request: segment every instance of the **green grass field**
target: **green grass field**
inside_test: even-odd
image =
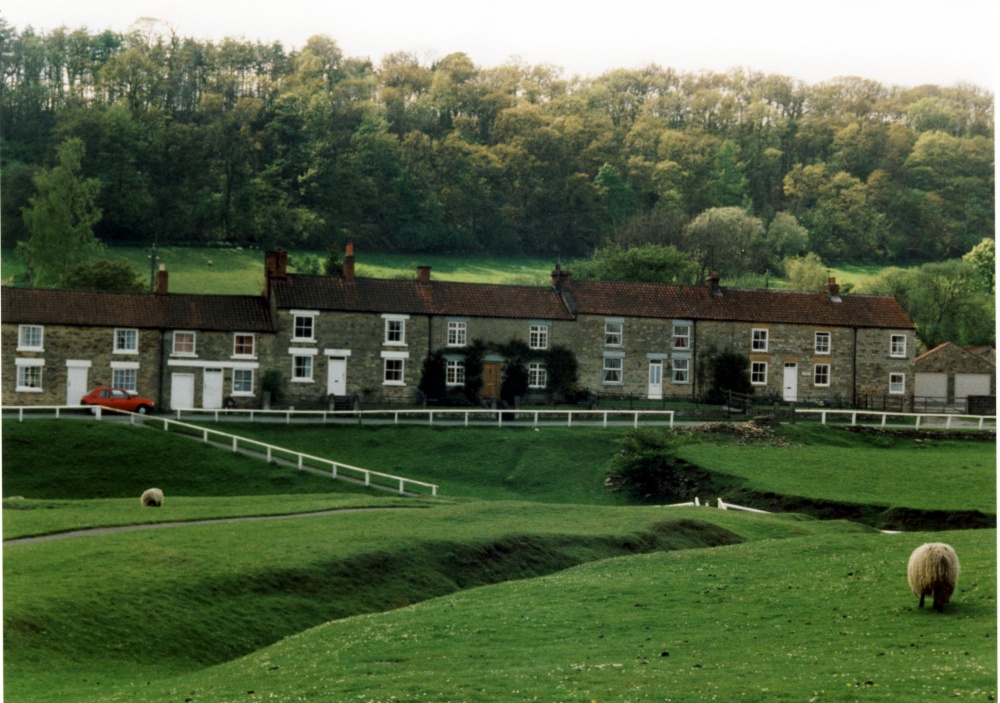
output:
[[[443,499],[410,499],[370,491],[238,455],[158,430],[79,420],[4,422],[4,539],[97,526],[371,507],[395,508],[256,522],[229,522],[4,546],[4,700],[9,701],[390,701],[810,701],[987,699],[996,695],[996,530],[886,535],[855,522],[814,520],[805,516],[633,505],[602,485],[622,430],[593,428],[485,429],[302,427],[232,424],[232,431],[360,465],[440,483]],[[923,501],[934,508],[954,504],[937,485],[985,507],[983,463],[996,451],[992,443],[939,441],[917,450],[905,442],[876,442],[838,430],[798,425],[771,451],[714,436],[682,442],[683,452],[699,450],[738,479],[777,489],[824,493],[891,504]],[[918,608],[905,580],[905,562],[914,547],[929,540],[953,543],[963,564],[959,590],[943,615]],[[140,509],[137,495],[152,484],[164,488],[167,498],[161,509]],[[818,472],[828,456],[851,464],[852,479]],[[865,483],[895,463],[906,478]]]
[[[518,285],[548,285],[555,262],[545,258],[533,257],[514,257],[456,256],[421,254],[397,254],[356,251],[356,273],[360,276],[379,278],[415,278],[417,265],[432,266],[432,277],[437,280]],[[172,292],[257,295],[263,290],[264,252],[259,249],[164,246],[157,248],[157,262],[166,266],[169,273],[169,287]],[[884,267],[877,265],[830,264],[831,274],[842,284],[853,283],[857,291],[862,292]],[[124,258],[132,262],[145,281],[150,271],[149,247],[108,247],[108,258]],[[19,280],[24,273],[24,267],[11,250],[5,249],[0,252],[0,274],[5,282]],[[289,251],[289,269],[294,272],[302,261],[325,257],[325,252]],[[780,288],[784,283],[782,279],[772,278],[769,285]],[[572,261],[563,264],[572,269]]]

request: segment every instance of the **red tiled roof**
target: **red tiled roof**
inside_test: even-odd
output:
[[[266,332],[274,330],[266,300],[259,296],[204,295],[123,293],[4,287],[0,291],[0,319],[7,323],[25,323],[79,326],[130,327],[153,329],[182,329],[227,331],[238,330]]]
[[[651,284],[575,281],[569,289],[576,311],[581,314],[612,315],[640,317],[749,322],[911,329],[915,327],[906,312],[895,298],[888,296],[843,295],[840,302],[833,302],[825,292],[807,292],[770,290],[722,289],[722,295],[715,296],[704,286],[675,286]]]
[[[574,318],[557,293],[550,288],[504,285],[446,282],[421,283],[416,281],[357,278],[350,282],[340,278],[317,276],[290,275],[271,280],[271,290],[278,307],[282,309],[305,309],[381,313],[396,313],[481,317],[570,320]]]

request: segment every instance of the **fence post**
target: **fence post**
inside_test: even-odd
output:
[[[233,454],[237,452],[238,443],[238,439],[234,434],[232,442],[232,448]]]
[[[298,454],[298,468],[300,471],[303,470],[303,456],[302,454]]]
[[[332,470],[332,478],[337,478],[337,466],[338,466],[336,462],[331,462]]]
[[[266,451],[267,463],[272,463],[272,451],[270,446],[268,446]]]
[[[429,416],[429,425],[433,427],[433,423],[434,411],[430,410],[428,414]]]
[[[399,483],[399,494],[403,494],[405,493],[404,486],[405,479],[400,478]]]

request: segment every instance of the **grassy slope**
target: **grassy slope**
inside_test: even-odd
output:
[[[984,700],[996,695],[996,534],[993,530],[950,534],[964,565],[959,591],[943,615],[918,607],[905,582],[905,562],[913,546],[936,537],[932,534],[890,535],[833,534],[604,560],[547,577],[481,588],[385,614],[359,616],[322,625],[231,663],[174,679],[129,685],[99,700],[134,701],[340,700],[385,701],[686,701],[709,700],[786,701],[905,701],[959,699]]]

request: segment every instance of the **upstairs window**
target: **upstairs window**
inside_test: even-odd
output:
[[[814,349],[816,354],[831,354],[831,332],[816,332],[815,335]]]
[[[179,355],[194,356],[196,352],[196,334],[192,331],[175,331],[173,337],[173,355]]]
[[[17,351],[44,351],[43,346],[43,335],[44,327],[37,325],[19,325],[19,333]]]
[[[761,328],[752,328],[751,351],[756,352],[768,352],[768,330]]]
[[[113,353],[134,354],[138,353],[138,329],[114,329],[114,346]]]
[[[448,346],[466,346],[467,342],[467,323],[463,321],[449,321],[448,325],[447,342]]]
[[[292,341],[305,342],[315,342],[315,313],[294,312],[293,315],[293,334]]]
[[[691,325],[688,323],[675,323],[673,325],[673,348],[679,350],[685,350],[690,349],[691,343],[690,339],[691,333]]]
[[[384,344],[392,346],[406,346],[406,321],[409,317],[405,315],[383,315],[385,322]]]
[[[605,346],[618,347],[623,346],[623,321],[606,321],[605,326]]]
[[[906,335],[893,334],[890,338],[890,357],[900,357],[904,358],[907,356],[906,345]]]
[[[252,358],[255,354],[255,337],[253,334],[241,333],[236,333],[234,336],[234,347],[233,356],[243,358]]]
[[[549,329],[548,325],[531,325],[529,331],[529,348],[539,350],[548,348]]]

